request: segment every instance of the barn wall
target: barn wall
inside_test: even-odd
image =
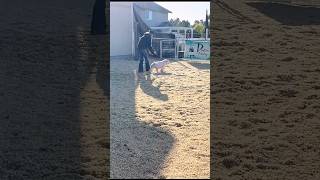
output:
[[[132,48],[133,42],[133,21],[132,6],[132,2],[110,2],[110,56],[130,55],[134,55],[132,53],[133,46]]]

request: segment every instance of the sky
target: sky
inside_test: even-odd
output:
[[[173,1],[167,2],[159,2],[155,1],[156,3],[169,10],[173,13],[168,13],[168,20],[172,19],[178,18],[181,20],[188,20],[192,26],[195,20],[199,20],[203,19],[205,22],[205,17],[206,9],[208,10],[208,14],[210,14],[210,1],[206,1],[190,2],[180,2],[182,1],[176,2],[171,2]]]

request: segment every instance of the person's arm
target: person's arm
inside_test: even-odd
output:
[[[157,56],[156,52],[152,47],[151,45],[149,48],[149,51],[155,56]]]
[[[152,44],[151,37],[150,40],[148,44],[148,48],[151,53],[155,56],[157,56],[156,51],[153,49]]]

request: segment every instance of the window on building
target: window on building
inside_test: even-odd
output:
[[[147,20],[152,20],[152,11],[148,10],[147,12],[146,10],[146,14]]]

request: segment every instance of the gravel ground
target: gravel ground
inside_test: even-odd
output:
[[[111,116],[111,178],[209,178],[210,167],[209,134],[209,108],[210,66],[208,61],[197,62],[177,61],[172,61],[166,68],[164,73],[160,74],[153,73],[149,76],[136,74],[138,62],[128,59],[123,59],[111,59],[111,104],[110,108]]]
[[[218,179],[318,179],[320,174],[319,169],[320,165],[318,160],[320,156],[319,147],[320,142],[319,135],[320,122],[319,117],[320,108],[319,103],[320,94],[319,63],[320,24],[319,20],[320,16],[319,9],[277,4],[270,4],[241,0],[237,1],[225,0],[225,5],[216,1],[211,12],[214,12],[212,35],[211,47],[213,52],[211,97],[212,101],[211,112],[212,132],[211,136],[212,146],[212,178]]]

